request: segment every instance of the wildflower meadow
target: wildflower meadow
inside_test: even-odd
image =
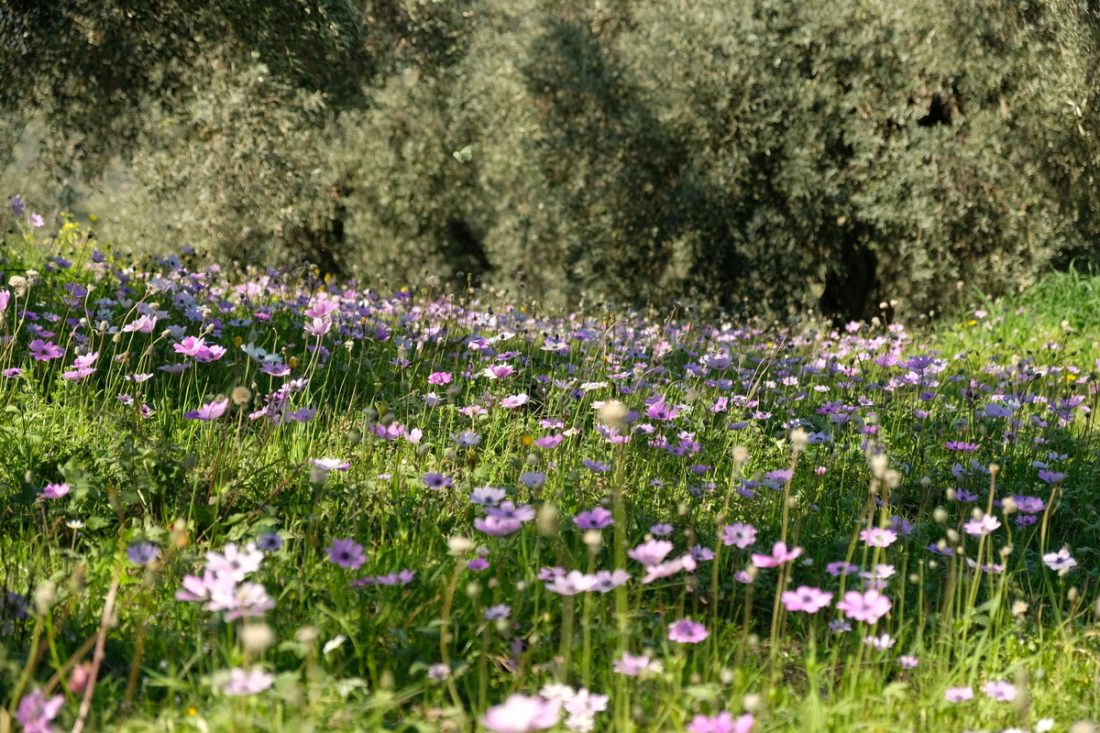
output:
[[[62,731],[685,731],[692,733],[806,731],[1096,731],[1100,713],[1100,650],[1096,580],[1100,565],[1100,508],[1095,414],[1100,385],[1093,277],[1055,275],[1014,301],[987,302],[975,291],[959,295],[972,306],[929,327],[889,322],[737,322],[605,308],[556,313],[484,294],[374,289],[316,278],[309,270],[227,271],[189,255],[136,261],[114,256],[86,225],[67,218],[53,225],[13,198],[6,213],[21,223],[0,254],[0,733]]]

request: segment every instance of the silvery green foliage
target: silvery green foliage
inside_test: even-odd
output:
[[[138,227],[139,240],[187,244],[231,259],[286,264],[305,253],[331,269],[337,267],[336,237],[332,229],[336,202],[331,192],[336,183],[324,155],[331,114],[326,110],[323,95],[292,88],[260,62],[234,68],[228,65],[215,70],[208,83],[181,112],[155,117],[130,165],[134,189],[120,204],[122,226]]]
[[[442,76],[393,82],[375,96],[376,106],[356,133],[369,142],[360,155],[352,197],[374,267],[399,262],[405,280],[424,262],[433,273],[457,255],[488,283],[515,288],[525,283],[540,298],[657,301],[700,295],[726,306],[778,310],[809,303],[846,316],[872,316],[887,299],[911,314],[954,304],[958,285],[1005,293],[1027,283],[1060,252],[1086,243],[1097,225],[1080,213],[1095,207],[1096,118],[1084,114],[1098,93],[1086,61],[1097,53],[1086,16],[1070,3],[983,3],[976,9],[931,0],[903,10],[890,3],[757,3],[740,12],[713,0],[655,3],[568,8],[530,0],[485,9],[463,59]]]
[[[56,91],[75,80],[72,67],[52,78],[45,62],[32,102],[52,116],[50,128],[75,134],[84,158],[104,147],[123,151],[125,189],[115,186],[105,205],[113,239],[136,239],[154,247],[195,243],[227,257],[259,262],[311,261],[326,270],[347,271],[401,285],[442,278],[454,286],[474,281],[558,305],[588,300],[666,305],[686,299],[736,310],[781,313],[808,305],[844,317],[874,316],[883,300],[912,315],[955,305],[960,283],[991,293],[1010,293],[1052,262],[1094,254],[1099,235],[1100,87],[1092,71],[1100,60],[1100,19],[1078,0],[982,0],[975,4],[922,0],[902,7],[883,0],[766,0],[732,5],[720,0],[581,2],[514,0],[457,5],[415,1],[370,4],[359,13],[346,3],[284,1],[251,20],[243,5],[191,21],[204,40],[184,43],[175,15],[167,37],[140,47],[149,67],[122,66],[132,78],[130,102],[63,114]],[[136,22],[155,41],[157,19],[142,10]],[[104,10],[93,16],[105,28],[111,18]],[[95,146],[85,128],[99,126]]]

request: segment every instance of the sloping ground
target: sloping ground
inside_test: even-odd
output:
[[[56,724],[137,730],[496,730],[865,730],[1064,729],[1096,711],[1097,646],[1092,632],[1098,519],[1094,507],[1095,346],[1081,310],[1063,330],[1059,312],[1095,281],[1052,279],[1026,298],[916,336],[895,323],[798,330],[655,319],[639,313],[531,314],[519,307],[423,293],[380,294],[284,272],[236,276],[170,259],[137,270],[105,257],[81,228],[69,224],[55,239],[9,241],[0,291],[0,580],[5,594],[0,616],[0,728]]]

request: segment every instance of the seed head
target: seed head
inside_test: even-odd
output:
[[[244,624],[239,631],[239,638],[245,651],[252,654],[259,654],[269,648],[275,641],[275,633],[265,622]]]

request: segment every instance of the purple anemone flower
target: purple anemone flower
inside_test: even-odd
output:
[[[347,569],[356,569],[365,563],[366,558],[364,554],[363,547],[351,539],[334,539],[327,550],[329,559],[341,567]]]

